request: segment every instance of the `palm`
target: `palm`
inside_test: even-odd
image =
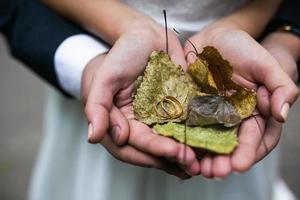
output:
[[[153,43],[150,48],[145,47],[145,44],[140,44],[143,46],[134,46],[135,49],[131,48],[130,52],[126,54],[126,59],[121,63],[126,63],[126,67],[122,68],[126,70],[127,77],[123,84],[123,87],[118,91],[114,97],[114,104],[128,120],[130,132],[128,139],[128,144],[136,148],[153,155],[166,158],[170,161],[176,161],[184,167],[188,162],[190,164],[195,159],[195,155],[192,149],[188,148],[187,151],[187,160],[183,160],[183,145],[181,145],[176,149],[167,149],[170,144],[178,146],[179,144],[168,138],[154,134],[151,128],[144,124],[134,119],[134,116],[132,102],[132,95],[135,89],[134,83],[139,75],[143,73],[149,58],[149,55],[155,50],[163,50],[166,44],[162,43],[155,48],[153,48]],[[183,50],[175,35],[170,35],[169,38],[170,45],[169,53],[170,57],[175,59],[176,62],[184,66],[185,59],[183,55]],[[189,172],[198,173],[198,170],[193,169]],[[116,52],[112,52],[115,58],[118,54]],[[124,52],[121,47],[120,46],[120,52]],[[141,55],[141,49],[144,49],[143,53]],[[160,145],[164,143],[164,146]]]
[[[217,48],[221,53],[225,59],[229,60],[233,68],[234,73],[233,75],[233,79],[238,82],[238,83],[251,88],[255,87],[258,82],[263,82],[263,78],[269,78],[264,74],[258,73],[256,69],[262,69],[268,66],[277,66],[275,59],[249,35],[241,31],[227,31],[209,35],[209,36],[199,33],[189,39],[196,44],[197,49],[201,49],[206,46],[213,46]],[[191,49],[190,45],[186,45],[186,52]]]
[[[199,50],[206,46],[214,46],[220,51],[224,58],[228,60],[233,67],[233,80],[239,84],[248,88],[257,89],[260,83],[270,84],[275,77],[266,76],[268,71],[262,69],[268,69],[271,65],[273,70],[282,71],[274,58],[262,47],[253,39],[245,33],[240,31],[228,31],[216,34],[206,35],[204,39],[204,33],[198,33],[190,39]],[[255,162],[259,160],[272,150],[279,140],[281,125],[272,118],[270,118],[261,115],[252,117],[243,121],[239,129],[239,145],[232,155],[205,155],[201,161],[201,170],[204,176],[209,177],[224,177],[233,171],[242,172],[248,170]],[[185,48],[185,53],[193,50],[190,45],[187,44]],[[262,99],[261,94],[259,91],[258,96],[258,104],[260,104]],[[261,91],[268,92],[264,87],[261,87]],[[268,88],[271,92],[274,89],[270,87]]]
[[[173,140],[153,133],[149,127],[135,120],[132,105],[132,96],[134,89],[134,83],[138,76],[143,74],[149,58],[152,51],[165,49],[165,39],[157,36],[150,36],[146,33],[138,33],[126,34],[118,40],[102,62],[94,78],[86,107],[86,112],[89,119],[93,122],[94,135],[92,142],[98,142],[104,137],[102,144],[114,155],[118,158],[119,154],[116,150],[109,138],[105,136],[108,127],[113,130],[117,127],[120,133],[115,138],[113,133],[114,142],[120,145],[128,144],[124,148],[129,148],[131,153],[136,156],[129,155],[120,159],[124,161],[144,166],[151,161],[150,166],[154,166],[153,161],[157,164],[157,159],[162,159],[178,163],[185,171],[191,174],[195,174],[199,173],[199,164],[196,159],[196,155],[192,149],[187,148],[186,153],[186,159],[183,159],[184,151],[184,145],[178,143]],[[177,64],[186,65],[183,50],[176,36],[170,32],[169,37],[170,46],[168,54]],[[168,167],[163,169],[167,171]]]

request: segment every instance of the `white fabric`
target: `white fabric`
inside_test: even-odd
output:
[[[157,170],[141,168],[125,164],[116,160],[99,145],[91,145],[87,143],[87,126],[81,104],[77,101],[65,99],[51,90],[49,95],[46,113],[45,137],[33,177],[29,195],[29,200],[66,200],[70,199],[75,200],[158,200],[214,200],[218,199],[227,200],[272,200],[273,183],[277,176],[277,153],[270,155],[248,172],[240,176],[232,175],[223,181],[213,181],[198,177],[185,181],[181,181]],[[208,23],[230,12],[241,5],[245,1],[231,0],[128,0],[123,1],[129,5],[155,18],[160,18],[162,9],[167,9],[168,13],[169,24],[183,22],[175,26],[180,28],[182,24],[194,23],[197,25],[187,25],[184,27],[193,27],[183,30],[188,34],[192,34],[193,30],[200,29]]]
[[[80,93],[82,72],[89,61],[93,59],[94,57],[107,51],[108,47],[102,42],[88,35],[84,34],[79,34],[70,37],[64,40],[57,49],[55,53],[54,60],[55,68],[59,83],[64,90],[78,99],[80,99]]]
[[[277,179],[274,185],[273,197],[274,195],[274,200],[297,200],[296,196],[295,196],[289,188],[287,184],[281,179]]]
[[[109,154],[104,148],[99,145],[92,145],[87,143],[87,124],[85,120],[81,103],[77,101],[67,99],[52,90],[46,92],[49,96],[46,112],[47,121],[45,125],[45,136],[35,170],[29,195],[30,200],[102,200],[196,200],[271,200],[273,187],[277,172],[277,154],[271,154],[247,173],[240,175],[232,175],[222,181],[208,180],[200,176],[186,181],[181,181],[176,178],[156,170],[132,166],[118,161]]]

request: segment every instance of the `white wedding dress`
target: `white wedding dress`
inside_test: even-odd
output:
[[[273,184],[277,175],[276,155],[272,154],[258,164],[245,174],[239,175],[231,175],[223,181],[208,180],[200,176],[186,181],[181,181],[176,178],[159,171],[132,166],[116,160],[99,145],[92,145],[87,142],[87,125],[81,103],[75,100],[68,100],[54,91],[50,91],[45,116],[45,128],[44,139],[33,175],[29,195],[29,200],[194,200],[198,199],[205,200],[268,200],[272,199]],[[245,1],[235,0],[125,0],[127,4],[138,9],[159,21],[163,20],[162,10],[166,8],[170,28],[175,27],[188,35],[200,30],[206,25],[238,8]]]

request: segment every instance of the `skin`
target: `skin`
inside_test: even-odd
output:
[[[120,136],[116,138],[116,135],[110,131],[109,135],[105,135],[101,143],[115,158],[124,162],[139,166],[159,169],[176,176],[181,179],[186,179],[190,177],[183,169],[189,172],[189,169],[193,173],[199,173],[199,163],[194,161],[193,162],[195,154],[191,149],[186,149],[190,153],[186,160],[183,160],[183,152],[184,146],[177,143],[172,140],[171,139],[153,134],[149,128],[143,124],[134,120],[131,104],[125,104],[118,109],[116,105],[113,105],[112,110],[110,113],[110,126],[112,127],[116,125],[121,127],[121,132]],[[95,58],[88,64],[83,73],[82,86],[83,96],[87,96],[83,93],[85,92],[89,93],[93,79],[98,68],[101,66],[107,55],[100,55]],[[127,124],[128,122],[130,126],[130,135],[126,135],[126,138],[124,137],[128,130],[122,130]],[[124,115],[129,121],[125,120],[121,117],[115,115]],[[192,162],[197,163],[189,165]],[[178,167],[178,162],[181,163]],[[159,145],[163,143],[165,145]]]
[[[86,116],[89,122],[89,142],[94,143],[101,142],[115,157],[125,162],[141,166],[154,167],[169,172],[171,171],[179,177],[183,174],[196,175],[201,172],[208,177],[224,177],[232,171],[246,171],[254,162],[254,157],[236,157],[240,159],[234,162],[226,157],[216,157],[216,161],[208,156],[204,157],[200,163],[196,158],[195,152],[187,146],[187,160],[183,159],[184,146],[168,138],[156,135],[148,127],[133,119],[131,101],[131,95],[134,81],[144,70],[150,54],[153,50],[165,50],[165,33],[163,28],[148,17],[117,1],[111,0],[92,1],[82,0],[43,0],[50,6],[100,37],[114,46],[104,58],[97,57],[90,62],[83,76],[82,93]],[[271,55],[251,38],[259,35],[276,10],[281,0],[267,0],[261,1],[253,0],[236,12],[226,17],[197,34],[190,39],[200,49],[205,45],[213,45],[219,48],[224,57],[234,63],[237,82],[249,87],[257,88],[261,84],[265,85],[271,95],[270,106],[273,116],[279,121],[284,121],[281,111],[282,104],[287,103],[292,104],[298,94],[296,87],[287,75],[281,76],[283,72],[278,63]],[[170,48],[168,53],[175,62],[186,68],[185,54],[191,47],[187,45],[182,49],[176,36],[170,30],[169,35]],[[240,142],[246,141],[250,136],[255,138],[255,144],[260,143],[261,135],[257,135],[256,125],[252,119],[240,126]],[[265,69],[265,75],[270,71],[275,71],[275,81],[267,78],[259,72]],[[260,145],[244,145],[249,152],[256,152]],[[248,52],[255,56],[259,51],[263,55],[257,55],[258,61],[240,52]],[[234,46],[231,41],[237,37],[243,42]],[[95,70],[89,73],[90,65],[96,65]],[[276,124],[270,122],[269,126],[278,129]],[[236,162],[243,164],[238,167],[231,164]],[[248,135],[252,128],[255,136]],[[266,120],[260,119],[263,128]],[[235,51],[240,48],[246,51]],[[282,90],[284,95],[279,95]],[[179,167],[179,171],[173,170]]]
[[[106,56],[101,65],[95,73],[87,98],[85,109],[86,114],[91,126],[93,127],[89,135],[89,141],[93,143],[97,143],[105,138],[107,129],[111,127],[113,137],[116,144],[122,145],[127,141],[131,146],[144,152],[158,157],[162,157],[168,160],[178,163],[189,175],[195,175],[199,173],[200,168],[193,150],[189,148],[187,150],[187,159],[184,161],[182,156],[184,151],[183,145],[176,142],[170,139],[154,134],[149,127],[135,120],[132,111],[132,95],[134,87],[134,83],[138,75],[143,73],[145,67],[151,52],[156,49],[161,49],[165,46],[162,37],[163,30],[159,26],[160,31],[153,33],[153,30],[144,29],[133,33],[127,33],[118,40],[110,51]],[[170,41],[173,41],[172,46],[169,50],[169,55],[175,59],[183,58],[183,52],[180,46],[178,39],[170,34]],[[102,96],[106,98],[98,98]],[[128,158],[133,156],[128,155]]]
[[[272,96],[272,88],[268,88],[255,84],[255,80],[251,78],[251,71],[244,71],[251,68],[246,67],[247,64],[256,66],[262,64],[272,64],[272,70],[267,70],[270,68],[261,66],[261,79],[265,80],[267,76],[275,79],[275,77],[281,78],[284,76],[289,76],[295,82],[298,78],[297,66],[296,62],[300,56],[300,39],[288,33],[274,33],[265,38],[261,45],[253,40],[249,40],[247,35],[244,32],[227,30],[215,35],[210,34],[212,38],[208,40],[210,36],[196,35],[189,39],[199,46],[203,40],[202,36],[206,38],[204,46],[209,45],[214,45],[218,47],[220,51],[223,52],[224,57],[228,56],[230,61],[233,65],[234,75],[236,82],[243,84],[247,87],[252,87],[257,88],[258,102],[258,109],[265,114],[257,118],[257,122],[253,117],[243,122],[239,129],[239,145],[232,155],[205,155],[201,161],[201,169],[202,175],[208,178],[223,179],[232,172],[242,173],[246,171],[257,162],[262,159],[273,150],[278,143],[280,138],[282,128],[282,124],[273,118],[271,109],[272,100],[276,102],[275,105],[279,104],[281,100],[276,96]],[[276,88],[282,96],[289,94],[293,94],[290,104],[294,101],[298,94],[297,88],[292,83],[288,83],[286,88],[280,90],[280,86]],[[249,53],[243,54],[235,53],[236,57],[230,57],[225,51],[232,53],[235,49]],[[240,73],[245,73],[249,76],[241,76]],[[239,43],[235,43],[231,41],[238,39]],[[248,77],[247,81],[240,77]],[[238,68],[243,66],[243,71]],[[186,51],[191,50],[188,46]],[[277,71],[281,73],[276,76]],[[244,61],[239,65],[241,60]],[[255,52],[251,53],[252,49]]]

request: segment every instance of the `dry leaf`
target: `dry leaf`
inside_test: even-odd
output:
[[[219,127],[206,127],[204,128],[199,126],[195,127],[191,127],[187,126],[185,131],[185,125],[180,123],[169,123],[161,125],[158,124],[153,127],[155,131],[162,135],[174,138],[182,143],[184,142],[186,136],[186,144],[193,147],[202,148],[218,153],[224,154],[228,154],[232,152],[238,144],[237,137],[236,133],[237,129],[236,127],[230,128],[226,128],[218,126]]]
[[[236,113],[238,113],[242,119],[249,117],[255,109],[256,105],[256,93],[248,89],[242,87],[231,80],[233,71],[232,67],[228,61],[224,59],[217,49],[213,47],[209,46],[204,48],[203,52],[198,55],[198,59],[192,64],[189,67],[188,71],[199,86],[202,92],[209,94],[218,94],[225,97],[224,100],[226,99],[235,109]],[[231,124],[235,124],[234,122]]]
[[[218,94],[218,91],[216,85],[208,68],[208,66],[207,62],[200,59],[195,59],[197,60],[193,63],[189,65],[188,69],[188,73],[189,73],[200,88],[201,91],[205,93],[212,94]]]
[[[216,48],[212,47],[205,47],[202,53],[199,54],[197,60],[189,66],[187,75],[180,66],[175,65],[171,60],[168,55],[161,51],[156,51],[152,53],[144,74],[137,82],[137,89],[134,98],[133,104],[135,117],[140,121],[148,125],[155,124],[154,129],[159,133],[163,135],[172,137],[181,142],[184,142],[186,132],[186,142],[189,146],[207,149],[214,152],[221,153],[231,153],[238,144],[236,132],[239,124],[243,118],[250,117],[256,106],[256,93],[238,85],[231,80],[233,71],[228,61],[223,58]],[[184,120],[188,126],[185,127]],[[174,122],[183,122],[181,123],[172,123]]]
[[[231,80],[233,71],[231,66],[229,62],[222,57],[218,50],[214,47],[209,46],[204,48],[202,52],[198,55],[200,59],[206,62],[209,70],[210,71],[217,88],[220,94],[225,95],[227,90],[237,90],[241,88],[240,86],[235,83]]]
[[[134,97],[133,105],[135,117],[140,121],[148,125],[156,123],[173,122],[180,122],[186,119],[187,113],[187,107],[190,100],[197,93],[197,86],[189,75],[184,72],[181,66],[174,64],[167,54],[161,51],[154,51],[151,55],[143,77]]]
[[[222,96],[213,95],[211,96],[197,96],[192,99],[189,104],[189,110],[188,117],[186,122],[188,126],[203,126],[221,124],[226,127],[230,127],[238,125],[241,121],[241,117],[239,113],[237,113],[235,108]]]
[[[234,107],[237,112],[238,112],[242,119],[246,118],[252,115],[256,107],[256,94],[254,91],[248,90],[243,88],[232,95],[228,98],[228,100]]]

